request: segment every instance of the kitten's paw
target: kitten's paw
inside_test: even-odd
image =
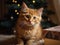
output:
[[[44,45],[44,39],[38,41],[38,45]]]
[[[27,41],[26,45],[35,45],[34,40],[30,40],[28,41]]]

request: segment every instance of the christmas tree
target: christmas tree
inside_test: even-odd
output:
[[[14,27],[12,26],[14,26],[19,15],[19,12],[21,8],[22,2],[25,2],[29,8],[38,9],[42,7],[44,8],[43,14],[42,17],[44,21],[41,22],[43,28],[46,28],[51,27],[57,25],[55,24],[50,21],[48,16],[50,16],[50,15],[55,13],[55,12],[48,9],[48,2],[45,0],[7,0],[6,3],[6,4],[8,8],[8,12],[5,17],[6,17],[2,22],[1,20],[0,26],[2,27],[9,28],[10,29]]]

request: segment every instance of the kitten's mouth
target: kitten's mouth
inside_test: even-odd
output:
[[[33,27],[34,26],[30,23],[20,23],[20,25],[19,26],[24,29],[32,29]]]
[[[26,25],[29,26],[34,26],[32,24],[28,22]]]
[[[34,25],[30,22],[21,22],[20,25],[25,26],[30,26],[30,27]]]

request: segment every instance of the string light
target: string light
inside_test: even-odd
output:
[[[17,16],[19,13],[20,12],[17,12]]]
[[[13,19],[15,17],[11,16],[10,18]]]
[[[18,8],[20,5],[21,4],[18,4]]]
[[[17,10],[14,11],[17,12]]]
[[[34,3],[35,3],[35,0],[31,1]]]
[[[12,0],[12,2],[15,2],[15,0]]]
[[[17,3],[17,1],[13,0],[12,1],[12,2]]]
[[[14,2],[17,3],[17,1]]]

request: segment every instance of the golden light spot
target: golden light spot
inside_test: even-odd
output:
[[[12,2],[15,2],[15,0],[12,0]]]
[[[14,11],[17,12],[17,10]]]
[[[19,13],[20,12],[17,12],[17,16]]]
[[[17,3],[17,1],[14,2]]]
[[[20,5],[21,4],[18,4],[18,8]]]
[[[34,3],[35,3],[35,0],[31,1]]]

